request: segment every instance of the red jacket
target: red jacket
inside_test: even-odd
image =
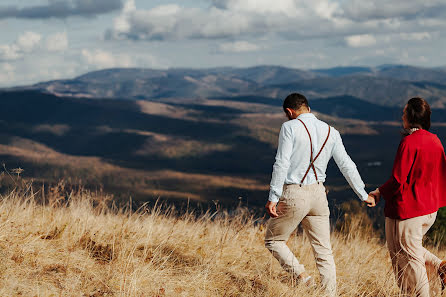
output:
[[[446,158],[443,146],[437,136],[425,130],[417,130],[410,135],[405,137],[400,143],[397,154],[395,159],[391,177],[386,183],[379,188],[381,194],[385,201],[385,216],[394,219],[407,219],[434,213],[441,207],[446,206]]]

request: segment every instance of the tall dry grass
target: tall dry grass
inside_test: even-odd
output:
[[[107,206],[108,200],[100,195],[83,191],[73,192],[66,197],[59,197],[55,192],[43,202],[38,202],[37,195],[29,188],[24,191],[14,190],[0,199],[0,296],[267,296],[324,296],[318,288],[310,289],[295,284],[263,246],[264,222],[253,217],[243,208],[231,215],[224,212],[210,213],[198,216],[190,212],[178,216],[171,210],[155,206],[142,208],[137,212]],[[332,234],[332,240],[337,268],[339,292],[341,296],[398,296],[387,252],[383,244],[371,229],[361,225],[360,218],[352,218],[343,230]],[[287,242],[311,274],[318,277],[309,241],[302,235],[295,235]],[[434,251],[445,257],[445,251]],[[433,287],[439,288],[438,280]]]

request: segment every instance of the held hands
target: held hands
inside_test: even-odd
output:
[[[269,215],[273,218],[274,218],[278,217],[277,210],[276,211],[277,202],[268,201],[265,207]]]
[[[366,202],[368,207],[375,207],[378,203],[381,197],[379,190],[379,188],[378,188],[373,191],[369,193],[368,199],[364,201]]]
[[[369,194],[368,199],[363,202],[366,202],[367,206],[370,207],[375,207],[377,202],[376,203],[375,197]]]

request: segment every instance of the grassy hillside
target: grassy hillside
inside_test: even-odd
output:
[[[30,191],[25,185],[21,191],[16,190],[0,197],[0,296],[227,296],[322,296],[319,288],[310,289],[294,284],[288,275],[283,272],[276,261],[263,246],[265,219],[252,216],[247,208],[238,208],[229,214],[221,211],[199,215],[188,211],[179,216],[173,208],[165,208],[151,204],[146,205],[136,212],[132,212],[125,208],[111,207],[110,197],[84,191],[74,191],[67,195],[55,190],[43,197]],[[387,251],[362,215],[355,216],[350,212],[348,218],[332,235],[340,296],[399,296],[391,270]],[[300,232],[287,242],[313,276],[317,276],[309,241]],[[432,277],[434,296],[439,296],[437,279]],[[442,257],[446,257],[446,251],[430,248]]]

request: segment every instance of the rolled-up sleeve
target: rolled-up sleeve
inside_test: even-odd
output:
[[[269,201],[278,202],[282,194],[283,187],[290,165],[290,160],[292,152],[293,146],[293,137],[291,129],[285,122],[281,128],[279,135],[278,148],[273,169],[272,177],[270,185]]]
[[[363,201],[367,200],[368,196],[365,190],[365,185],[357,169],[356,165],[351,159],[347,153],[344,146],[340,135],[338,131],[335,131],[335,144],[333,148],[333,157],[338,167],[350,186],[359,198]]]

